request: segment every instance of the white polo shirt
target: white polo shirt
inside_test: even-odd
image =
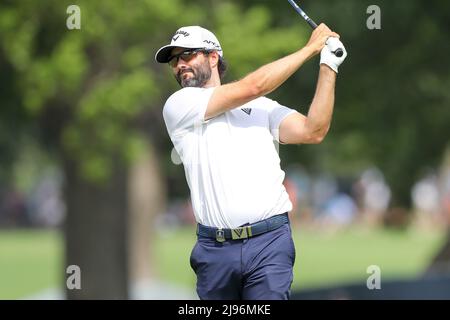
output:
[[[280,159],[276,149],[274,140],[278,141],[278,129],[281,122],[286,116],[296,111],[283,106],[265,97],[261,97],[205,122],[204,117],[208,103],[214,88],[183,88],[169,97],[164,106],[163,115],[169,135],[183,163],[187,180],[190,190],[194,213],[197,222],[208,226],[226,228],[235,228],[246,223],[253,223],[292,210],[292,205],[283,184],[285,175],[280,166]]]

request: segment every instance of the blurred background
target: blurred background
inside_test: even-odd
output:
[[[177,162],[161,114],[165,99],[179,87],[167,66],[154,63],[155,50],[166,44],[181,25],[201,25],[213,31],[221,43],[230,68],[225,82],[233,81],[264,64],[304,47],[312,30],[286,1],[178,0],[0,1],[0,299],[196,299],[194,274],[189,265],[189,256],[195,241],[195,224],[182,165]],[[286,173],[285,184],[295,208],[290,214],[297,251],[293,288],[293,298],[450,298],[450,89],[449,38],[450,2],[442,0],[418,1],[307,0],[298,2],[315,22],[325,22],[340,35],[350,55],[339,70],[333,124],[327,137],[321,145],[280,146],[280,157]],[[269,97],[306,114],[315,90],[319,60],[316,56]],[[374,265],[381,269],[381,290],[367,289],[368,267]],[[66,288],[71,273],[66,272],[69,265],[79,265],[81,272],[81,290]],[[380,29],[369,30],[367,8],[375,3],[381,10]],[[69,30],[66,23],[73,12],[66,13],[72,3],[80,7],[80,29]]]

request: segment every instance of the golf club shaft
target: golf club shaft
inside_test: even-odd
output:
[[[294,8],[305,20],[311,27],[313,29],[317,28],[317,24],[310,18],[307,15],[293,0],[288,0],[289,2]]]
[[[288,0],[288,1],[293,7],[304,19],[311,27],[313,29],[317,28],[317,24],[310,18],[308,16],[295,2],[294,0]],[[342,57],[343,53],[343,51],[340,47],[333,52],[337,57]]]

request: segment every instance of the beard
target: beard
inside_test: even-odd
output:
[[[176,79],[180,86],[184,88],[187,87],[202,87],[208,82],[211,77],[211,70],[208,61],[205,62],[193,67],[180,70],[175,76]],[[185,79],[182,75],[188,72],[192,72],[193,76]]]

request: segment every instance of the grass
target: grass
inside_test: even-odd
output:
[[[332,285],[344,282],[365,281],[369,275],[366,272],[368,266],[377,264],[381,269],[382,281],[392,278],[408,278],[420,274],[442,242],[444,235],[440,232],[410,230],[402,232],[391,231],[383,229],[367,230],[357,227],[332,234],[328,234],[306,229],[296,230],[293,235],[297,250],[297,256],[294,271],[293,290]],[[60,232],[45,230],[41,231],[15,230],[13,231],[0,231],[0,299],[15,299],[22,298],[48,288],[59,288],[64,281],[63,250],[62,238]],[[157,275],[163,280],[189,288],[195,288],[195,276],[189,265],[189,256],[195,241],[194,230],[191,226],[158,234],[153,242],[155,246],[152,255]]]
[[[302,289],[332,285],[344,282],[366,281],[368,276],[367,268],[372,265],[380,266],[382,280],[393,278],[409,278],[420,274],[443,241],[443,232],[438,232],[411,230],[401,232],[383,229],[367,230],[360,228],[352,228],[332,235],[311,230],[294,230],[293,236],[297,252],[294,270],[294,278],[293,289]],[[158,238],[155,254],[159,259],[158,269],[160,277],[169,281],[191,287],[195,287],[195,276],[189,265],[189,256],[195,241],[194,230],[190,228],[185,228]]]
[[[295,236],[297,251],[297,257],[294,274],[295,278],[293,287],[299,289],[311,287],[326,286],[344,282],[363,281],[364,284],[368,278],[367,268],[372,265],[380,266],[382,280],[393,278],[409,278],[419,275],[425,268],[443,241],[443,233],[420,232],[411,230],[403,232],[383,229],[368,231],[360,229],[351,229],[332,236],[310,231],[301,232]]]
[[[62,267],[62,243],[60,234],[54,231],[20,230],[13,230],[9,231],[0,231],[0,299],[15,299],[24,297],[46,288],[58,286],[64,275],[64,270]]]

